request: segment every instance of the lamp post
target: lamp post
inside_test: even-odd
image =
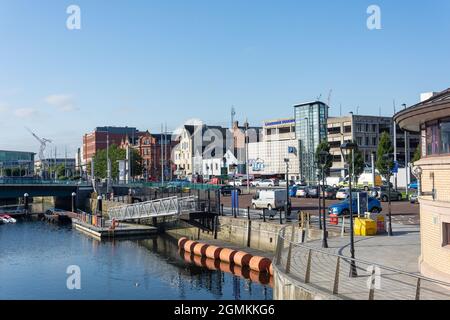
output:
[[[318,204],[319,222],[319,229],[322,230],[322,215],[321,200],[320,189],[321,191],[320,182],[320,169],[318,168],[317,167],[316,172],[318,183],[317,190],[318,200]],[[318,159],[317,163],[318,167],[320,165]]]
[[[388,177],[388,225],[388,235],[391,236],[393,235],[392,228],[392,224],[391,205],[391,183],[390,181],[392,169],[390,165],[389,166],[389,170],[387,175]],[[384,154],[382,157],[388,162],[389,165],[393,159],[393,154],[389,153],[388,154]]]
[[[349,277],[356,277],[357,275],[356,265],[354,260],[355,256],[354,239],[353,216],[353,212],[352,189],[352,179],[354,178],[349,176],[349,200],[350,222],[350,251],[352,260],[351,261],[350,272]],[[347,156],[352,155],[354,151],[357,147],[356,143],[349,141],[345,141],[340,147],[341,152],[344,159],[347,159]],[[352,161],[350,157],[349,156],[350,160],[346,162]],[[350,164],[348,163],[348,167]],[[350,169],[349,174],[350,176]]]
[[[289,216],[290,216],[291,212],[291,208],[289,194],[289,160],[288,158],[284,158],[284,161],[286,165],[286,215]]]
[[[71,195],[71,202],[72,212],[74,212],[75,214],[76,210],[76,194],[74,191]]]
[[[312,177],[311,171],[312,169],[312,165],[310,157],[310,137],[309,130],[310,132],[309,122],[309,118],[307,117],[303,118],[306,120],[307,124],[307,128],[306,132],[307,138],[307,169],[309,171],[308,176],[308,183],[307,181],[308,186],[310,185],[310,181]]]
[[[322,206],[323,210],[322,217],[323,221],[322,222],[323,228],[322,247],[324,248],[328,248],[327,238],[326,221],[326,208],[325,187],[325,167],[327,163],[327,161],[330,155],[329,152],[325,151],[320,151],[319,154],[319,161],[321,169],[322,179],[322,184],[323,200]]]

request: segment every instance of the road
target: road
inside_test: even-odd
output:
[[[411,204],[407,201],[396,202],[391,203],[392,220],[397,223],[404,224],[419,224],[419,204]],[[294,213],[299,210],[311,213],[313,215],[318,215],[318,199],[302,198],[291,198]],[[239,204],[240,208],[246,208],[251,206],[251,200],[253,196],[252,194],[242,194],[239,199]],[[231,196],[223,196],[222,201],[224,207],[231,207]],[[382,202],[382,208],[384,213],[388,213],[388,203]],[[339,200],[326,200],[326,206],[339,202]]]

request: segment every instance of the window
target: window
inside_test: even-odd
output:
[[[329,127],[328,130],[328,134],[337,134],[341,133],[341,128],[339,127]]]
[[[449,246],[450,244],[450,223],[443,223],[443,246]]]
[[[352,128],[351,125],[349,126],[345,126],[344,129],[344,133],[348,133],[352,132]]]
[[[450,153],[450,119],[446,119],[441,121],[439,126],[440,136],[440,153]]]
[[[339,141],[331,141],[329,142],[330,148],[340,148],[341,142]]]
[[[369,141],[369,137],[365,137],[365,145],[368,146],[370,145]]]
[[[439,154],[439,127],[437,123],[432,123],[434,124],[427,125],[426,134],[427,154],[428,155],[432,155]]]

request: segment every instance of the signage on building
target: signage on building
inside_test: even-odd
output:
[[[283,120],[279,120],[275,121],[267,122],[265,124],[266,127],[271,126],[275,126],[279,125],[295,123],[295,119],[285,119]]]
[[[294,147],[290,147],[292,146],[288,147],[288,153],[291,154],[296,154],[296,148]]]
[[[260,171],[264,171],[265,165],[264,166],[264,161],[261,159],[257,159],[255,160],[250,160],[249,162],[251,167],[254,172]]]

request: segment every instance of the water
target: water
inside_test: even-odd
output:
[[[226,272],[209,270],[187,262],[178,253],[176,242],[167,237],[144,240],[127,240],[100,242],[68,227],[55,226],[41,221],[26,221],[11,225],[0,225],[0,299],[194,299],[228,299],[257,300],[272,299],[272,289],[268,286],[235,276]],[[66,283],[69,276],[66,272],[69,265],[78,265],[81,270],[81,290],[69,290]]]

